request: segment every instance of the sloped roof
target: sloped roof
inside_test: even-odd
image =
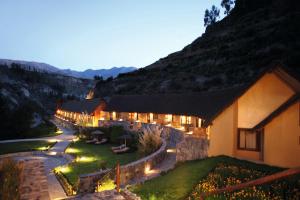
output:
[[[101,99],[100,98],[97,98],[93,99],[87,99],[80,101],[75,100],[69,101],[63,103],[60,108],[61,110],[65,110],[70,112],[83,113],[92,114],[100,104],[101,103]]]
[[[237,88],[228,89],[220,91],[208,92],[185,94],[166,94],[144,95],[117,95],[113,96],[107,101],[107,105],[104,111],[128,112],[151,113],[165,114],[186,115],[197,116],[203,119],[207,119],[208,120],[212,118],[224,108],[233,102],[235,98],[237,98],[245,89],[245,87],[235,87]]]

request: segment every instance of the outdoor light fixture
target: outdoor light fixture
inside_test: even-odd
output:
[[[81,156],[83,157],[78,157],[76,158],[76,162],[90,162],[94,161],[94,158],[92,157]]]
[[[52,151],[48,153],[50,154],[48,155],[56,155],[58,153],[54,151]]]
[[[177,151],[174,149],[167,149],[167,152],[170,153],[175,153]]]
[[[75,148],[67,148],[65,152],[68,153],[77,153],[81,151]]]
[[[150,164],[148,162],[145,167],[145,172],[144,170],[145,174],[149,174],[151,170],[150,169]]]

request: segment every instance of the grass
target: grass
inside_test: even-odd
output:
[[[143,199],[160,200],[164,200],[173,199],[171,200],[181,199],[189,195],[193,188],[198,182],[198,181],[206,176],[217,164],[222,158],[209,158],[207,159],[187,162],[179,165],[174,169],[163,175],[157,178],[147,181],[141,185],[133,186],[130,190],[139,195]]]
[[[111,150],[111,144],[96,145],[92,144],[87,144],[83,141],[79,140],[79,141],[72,143],[66,152],[74,155],[77,159],[77,161],[70,164],[68,166],[66,169],[62,170],[62,172],[66,177],[72,185],[76,185],[79,175],[95,172],[102,168],[103,164],[108,168],[116,167],[115,166],[118,160],[121,165],[126,164],[138,159],[138,153],[134,152],[122,154],[114,154]]]
[[[233,163],[236,165],[241,166],[255,170],[261,170],[269,173],[274,173],[281,170],[280,168],[272,167],[264,165],[261,165],[249,162],[228,157],[224,156],[220,156],[216,157],[207,158],[202,160],[191,161],[179,164],[176,168],[157,178],[147,181],[143,184],[137,185],[130,187],[131,191],[137,194],[144,200],[167,200],[171,199],[173,200],[184,199],[188,197],[193,193],[195,188],[200,181],[205,179],[209,173],[213,171],[217,167],[219,163]]]
[[[9,134],[1,135],[0,140],[20,139],[34,138],[49,137],[58,135],[62,134],[62,131],[57,131],[57,127],[51,122],[48,121],[43,123],[27,131],[21,133],[17,135],[11,134]]]
[[[49,137],[59,135],[63,132],[60,131],[57,131],[57,129],[55,125],[50,122],[46,122],[41,124],[36,127],[32,128],[26,135],[27,136],[22,138],[32,138]]]
[[[19,142],[5,143],[1,143],[0,146],[0,154],[4,154],[13,153],[30,151],[41,150],[46,150],[54,145],[57,142],[39,141],[30,141],[26,142]]]

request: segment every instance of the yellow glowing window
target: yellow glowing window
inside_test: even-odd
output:
[[[189,117],[186,117],[186,124],[191,124],[191,116],[187,116]]]
[[[165,118],[166,122],[172,122],[172,115],[171,114],[167,114],[166,116],[165,114]]]

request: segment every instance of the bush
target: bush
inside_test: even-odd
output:
[[[113,126],[111,127],[110,128],[110,141],[113,143],[118,143],[119,139],[119,137],[123,135],[125,131],[123,127],[121,126]]]
[[[162,143],[161,136],[162,129],[159,128],[155,126],[155,128],[150,129],[152,128],[148,127],[143,129],[143,134],[140,135],[138,149],[139,153],[144,156],[148,155],[154,152],[160,147]]]
[[[22,171],[20,167],[16,162],[9,158],[5,159],[4,159],[0,167],[0,199],[3,199],[16,200],[20,198],[20,193],[19,189],[21,180],[21,171]]]

